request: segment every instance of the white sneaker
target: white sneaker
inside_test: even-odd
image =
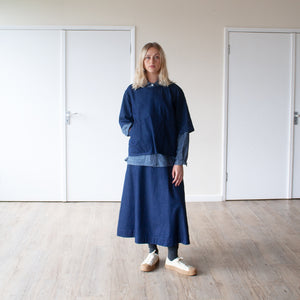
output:
[[[145,260],[142,263],[140,269],[145,272],[149,272],[155,269],[156,266],[159,261],[159,257],[157,253],[155,252],[156,250],[152,251],[154,252],[149,253]]]
[[[197,272],[196,268],[189,265],[187,265],[183,262],[183,258],[181,257],[177,257],[176,259],[172,260],[172,261],[167,258],[165,264],[165,268],[176,271],[177,272],[184,275],[192,276],[197,274]]]

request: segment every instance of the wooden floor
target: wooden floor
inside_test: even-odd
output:
[[[272,201],[250,201],[202,203],[187,203],[191,244],[187,246],[180,246],[180,254],[189,263],[197,267],[200,274],[195,277],[185,277],[164,268],[164,260],[167,253],[165,248],[161,247],[159,268],[150,273],[139,272],[139,266],[147,252],[147,245],[136,245],[133,240],[116,237],[116,230],[119,207],[119,203],[0,203],[0,300],[13,299],[57,299],[61,300],[70,299],[86,300],[97,299],[163,300],[188,299],[273,299],[300,299],[300,200],[274,200]]]

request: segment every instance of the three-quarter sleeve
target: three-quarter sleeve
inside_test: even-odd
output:
[[[178,135],[178,144],[177,149],[175,163],[173,164],[178,165],[187,165],[188,154],[189,148],[189,134],[188,132],[184,132],[184,133]]]

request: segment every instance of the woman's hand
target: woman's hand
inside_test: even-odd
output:
[[[183,166],[181,165],[174,165],[172,171],[173,185],[175,182],[175,186],[179,186],[181,183],[183,179]]]

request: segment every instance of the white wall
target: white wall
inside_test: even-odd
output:
[[[199,196],[207,196],[208,200],[222,194],[222,163],[223,146],[222,142],[223,124],[223,69],[224,27],[262,27],[285,28],[300,28],[300,1],[292,0],[253,0],[249,1],[235,0],[154,0],[150,1],[140,0],[11,0],[0,0],[0,26],[21,25],[136,25],[136,47],[137,53],[146,42],[157,41],[162,45],[166,52],[170,77],[182,87],[186,95],[196,131],[191,136],[190,152],[188,166],[185,170],[185,182],[187,195]]]

